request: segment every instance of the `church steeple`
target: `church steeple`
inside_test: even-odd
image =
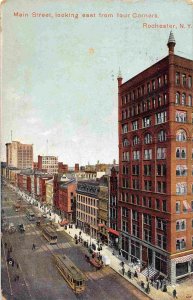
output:
[[[176,44],[176,43],[173,32],[171,30],[170,33],[167,45],[169,50],[169,54],[174,53],[174,48]]]

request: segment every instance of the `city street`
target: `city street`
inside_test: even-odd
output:
[[[16,228],[18,224],[23,223],[25,227],[25,233],[21,233],[17,230],[14,234],[3,231],[2,241],[3,241],[1,253],[2,257],[2,287],[3,295],[8,299],[13,299],[24,300],[31,299],[38,300],[55,299],[59,300],[66,299],[129,299],[133,300],[138,299],[149,299],[126,280],[109,267],[105,267],[101,270],[97,271],[86,261],[84,255],[88,254],[88,250],[80,244],[76,245],[73,238],[63,231],[57,231],[58,241],[57,245],[50,245],[42,235],[40,228],[37,226],[35,221],[30,221],[26,218],[25,209],[28,205],[37,213],[37,208],[31,206],[22,200],[23,208],[16,212],[12,205],[19,199],[17,194],[7,187],[3,186],[2,197],[2,214],[3,222],[8,224],[13,223]],[[52,254],[66,254],[86,276],[86,289],[82,295],[76,296],[56,268],[52,258]],[[7,263],[8,248],[12,247],[10,255],[14,260],[14,265]],[[32,251],[32,244],[36,244],[36,249]]]

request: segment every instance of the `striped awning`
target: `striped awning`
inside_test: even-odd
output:
[[[193,254],[190,254],[190,255],[179,257],[171,260],[174,261],[176,263],[182,263],[187,262],[193,260]]]
[[[184,207],[188,210],[191,210],[191,208],[189,204],[185,199],[183,202]]]

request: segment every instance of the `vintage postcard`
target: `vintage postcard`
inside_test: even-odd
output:
[[[2,299],[36,300],[85,299],[91,300],[108,299],[193,299],[193,93],[193,0],[187,0],[28,0],[1,0],[1,7],[1,233],[1,289]]]

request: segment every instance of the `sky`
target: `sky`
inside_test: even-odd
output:
[[[5,161],[5,143],[10,142],[12,133],[12,140],[16,140],[34,145],[34,161],[37,161],[37,155],[56,155],[59,160],[72,166],[76,163],[85,164],[94,164],[98,161],[102,163],[112,163],[114,158],[118,163],[118,119],[117,76],[120,67],[124,82],[164,57],[168,55],[167,42],[171,28],[144,28],[144,22],[150,25],[159,24],[169,24],[174,25],[173,31],[176,41],[175,54],[192,59],[193,51],[193,39],[192,28],[188,28],[188,24],[193,25],[193,1],[147,0],[140,1],[124,0],[19,0],[3,0],[1,25],[2,29],[1,46],[2,51],[1,68],[1,160]],[[151,17],[145,17],[141,14],[151,14]],[[49,17],[37,16],[43,13]],[[180,28],[180,24],[185,24],[184,28]]]

